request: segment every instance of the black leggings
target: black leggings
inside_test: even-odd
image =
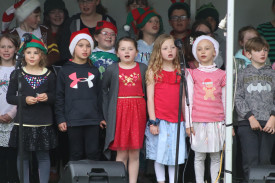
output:
[[[17,151],[15,148],[7,147],[0,147],[0,183],[12,182],[16,182],[18,181],[17,168],[16,162],[17,156]]]
[[[73,161],[81,160],[82,159],[99,160],[98,144],[99,138],[99,125],[91,125],[87,126],[68,127],[68,134],[70,150],[70,160]]]

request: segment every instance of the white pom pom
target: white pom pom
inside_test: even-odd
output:
[[[130,29],[130,26],[126,24],[125,26],[124,24],[124,29],[127,33]]]

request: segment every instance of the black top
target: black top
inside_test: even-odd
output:
[[[100,73],[96,67],[87,63],[85,64],[77,64],[68,60],[60,70],[57,77],[56,94],[55,112],[56,116],[56,120],[58,124],[66,121],[68,126],[100,125],[99,123],[103,118],[101,106],[102,106],[101,88],[101,84]]]
[[[18,88],[18,75],[21,71],[23,76],[22,79],[22,118],[23,124],[34,125],[48,125],[53,123],[53,112],[52,108],[55,100],[55,76],[52,72],[48,70],[45,74],[41,75],[33,75],[29,74],[22,70],[16,70],[11,73],[10,83],[8,88],[7,97],[7,102],[14,105],[18,105],[19,102],[17,94]],[[35,97],[39,93],[46,93],[48,97],[48,101],[44,102],[39,102],[29,106],[26,102],[26,97],[31,96]],[[18,112],[14,121],[18,123]],[[15,77],[11,77],[14,75],[15,73]]]

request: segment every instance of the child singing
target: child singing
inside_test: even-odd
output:
[[[116,46],[116,51],[120,61],[109,66],[103,76],[103,103],[104,115],[107,125],[105,148],[106,154],[109,158],[108,149],[117,151],[116,161],[122,161],[125,165],[126,168],[128,163],[129,181],[131,183],[136,183],[139,169],[139,154],[141,147],[142,149],[146,122],[146,104],[144,96],[145,94],[145,74],[147,67],[145,64],[135,62],[134,59],[137,54],[137,43],[132,38],[124,37],[119,40]]]
[[[179,58],[173,36],[164,34],[156,39],[153,51],[150,60],[148,70],[146,74],[147,92],[147,101],[149,117],[149,121],[146,130],[146,153],[147,159],[155,160],[155,171],[158,183],[165,183],[165,165],[168,165],[169,179],[170,183],[174,183],[175,164],[176,146],[178,119],[179,99],[180,77],[176,74],[180,72]],[[185,134],[185,126],[183,121],[184,117],[182,113],[180,125],[181,129],[180,137],[179,154],[178,164],[184,164],[186,155]]]
[[[197,183],[204,183],[204,162],[206,157],[206,153],[210,153],[211,161],[211,165],[210,169],[211,175],[211,182],[215,182],[218,175],[220,164],[220,152],[223,147],[225,132],[225,127],[224,123],[225,117],[225,93],[226,75],[225,71],[217,68],[214,62],[215,58],[218,56],[219,50],[219,43],[213,38],[209,36],[203,35],[196,39],[193,45],[192,50],[194,57],[199,63],[199,67],[196,69],[189,69],[188,72],[187,79],[190,102],[190,115],[186,106],[186,131],[191,140],[191,147],[195,154],[195,158],[194,162],[196,179]]]

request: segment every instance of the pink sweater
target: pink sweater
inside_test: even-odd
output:
[[[225,71],[219,69],[214,66],[216,65],[208,66],[204,66],[200,65],[199,68],[191,70],[192,69],[188,69],[187,81],[188,85],[188,89],[190,101],[190,107],[191,111],[190,122],[189,121],[189,114],[186,106],[186,127],[188,128],[192,126],[192,122],[213,122],[224,121],[225,115],[225,95],[226,75]]]

